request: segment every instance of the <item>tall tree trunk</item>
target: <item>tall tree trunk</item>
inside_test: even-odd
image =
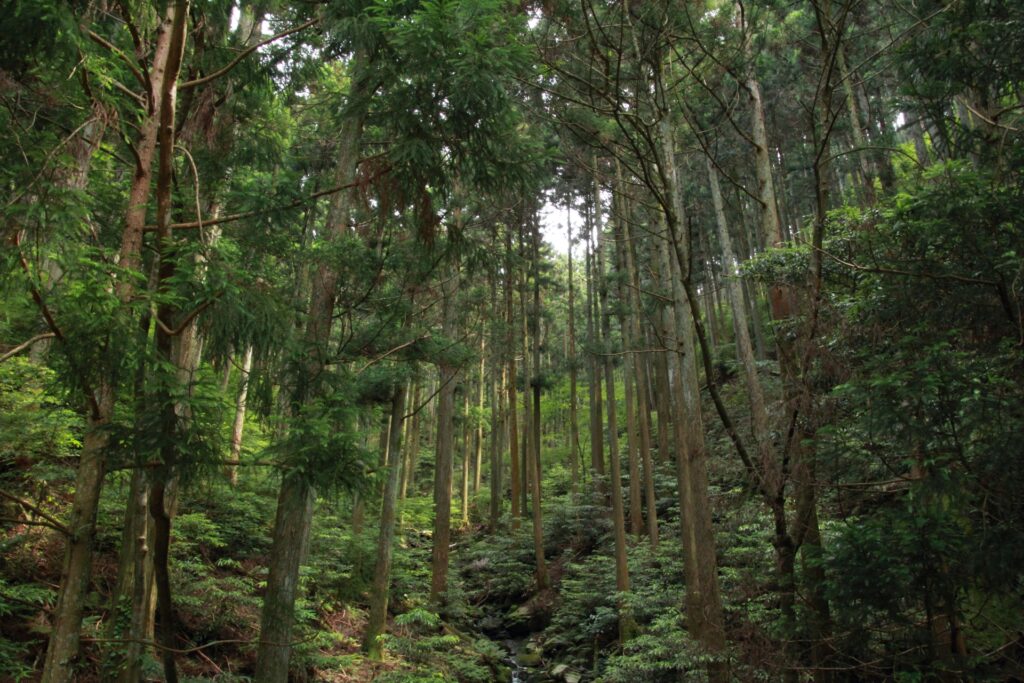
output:
[[[420,404],[421,388],[421,383],[419,379],[414,379],[413,384],[412,398],[410,406],[413,413],[410,419],[406,423],[408,427],[407,437],[403,449],[405,453],[403,460],[403,472],[400,487],[400,500],[404,501],[407,497],[409,489],[415,487],[415,472],[419,448],[420,430],[420,415],[423,408]]]
[[[282,476],[273,532],[266,592],[263,604],[255,683],[286,683],[288,677],[294,609],[299,580],[299,571],[308,537],[315,491],[309,478],[296,471],[285,471]],[[335,297],[340,275],[327,263],[320,263],[311,283],[312,288],[304,337],[305,359],[297,370],[290,396],[290,411],[295,415],[304,403],[318,394],[322,373],[327,366]],[[365,105],[352,109],[345,118],[338,133],[339,144],[336,173],[339,184],[349,184],[355,180],[366,113]],[[354,194],[344,190],[333,195],[327,217],[325,239],[334,241],[347,233]],[[361,50],[356,50],[350,62],[351,81],[350,94],[353,102],[359,102],[371,88],[370,76],[365,68],[367,57]]]
[[[629,485],[629,514],[630,532],[639,539],[643,533],[643,521],[640,485],[638,417],[636,409],[635,384],[636,380],[634,360],[636,356],[634,348],[628,316],[624,309],[628,298],[628,285],[618,278],[616,291],[618,318],[626,355],[623,371],[626,417],[627,443],[627,460],[630,478]],[[625,273],[625,250],[626,246],[624,224],[628,219],[628,211],[624,205],[625,201],[622,191],[621,172],[616,163],[616,192],[613,196],[615,215],[613,224],[615,244],[614,257],[616,264],[615,270],[620,274]]]
[[[489,514],[488,531],[492,534],[497,531],[501,512],[502,492],[502,468],[500,444],[500,436],[503,431],[501,403],[502,383],[504,375],[503,366],[500,356],[497,352],[497,344],[491,343],[490,381],[490,390],[488,399],[490,404],[490,428],[489,451],[490,474],[489,481]],[[495,314],[499,310],[497,303],[497,274],[493,272],[489,276],[490,308]]]
[[[101,380],[95,389],[85,391],[89,414],[76,480],[68,527],[72,532],[67,544],[59,591],[51,619],[51,631],[41,677],[41,683],[66,683],[73,679],[75,662],[79,651],[81,621],[90,579],[96,515],[106,467],[107,425],[112,418],[116,388],[106,380]],[[150,90],[147,94],[148,109],[140,125],[134,148],[136,165],[130,188],[120,249],[119,266],[124,269],[137,271],[141,268],[142,239],[151,192],[152,167],[157,145],[164,78],[170,53],[175,4],[169,10],[159,26],[150,69]],[[127,303],[134,294],[133,278],[125,278],[117,283],[116,292],[121,302]]]
[[[569,409],[570,431],[570,446],[571,492],[574,499],[578,493],[579,489],[580,465],[580,442],[578,414],[577,362],[575,338],[575,289],[573,263],[573,238],[571,220],[571,202],[567,208],[567,233],[569,246],[568,255],[568,339],[567,354],[570,378],[570,402]]]
[[[604,451],[601,361],[598,354],[600,343],[599,323],[595,322],[598,311],[598,305],[596,293],[597,283],[595,262],[599,259],[599,252],[592,247],[595,220],[600,226],[600,219],[591,218],[600,215],[600,197],[599,186],[595,180],[594,196],[595,200],[592,214],[588,212],[587,231],[587,249],[586,270],[587,292],[587,332],[590,349],[590,376],[589,380],[590,408],[591,458],[592,477],[596,489],[600,488],[600,478],[605,474],[604,459]]]
[[[101,387],[96,403],[98,409],[90,414],[81,450],[74,497],[67,527],[71,533],[68,538],[58,597],[53,613],[52,628],[42,680],[48,683],[70,683],[74,677],[74,664],[78,654],[80,629],[84,604],[90,580],[96,518],[103,478],[105,474],[105,451],[108,441],[106,428],[113,410],[113,390],[109,387]]]
[[[514,531],[519,528],[522,511],[520,505],[520,490],[523,485],[520,471],[517,414],[516,389],[517,377],[515,339],[514,277],[512,273],[512,254],[511,231],[506,229],[505,242],[506,254],[505,283],[506,335],[505,346],[508,357],[507,407],[508,413],[508,434],[510,469],[511,526]]]
[[[362,643],[363,650],[373,659],[380,660],[382,656],[382,647],[379,636],[383,633],[386,621],[396,514],[396,508],[402,458],[401,438],[406,399],[406,384],[403,380],[396,385],[392,399],[387,464],[388,474],[381,504],[380,523],[376,561],[370,595],[369,615]]]
[[[647,531],[652,547],[657,547],[659,540],[655,490],[651,454],[650,414],[648,401],[649,395],[649,384],[645,354],[641,353],[643,342],[640,323],[641,304],[639,275],[636,266],[632,228],[628,210],[622,224],[620,243],[623,254],[622,260],[628,284],[624,289],[629,311],[627,315],[628,326],[623,326],[623,331],[628,331],[629,345],[633,352],[629,357],[636,386],[637,412],[639,432],[639,449],[643,470],[643,483],[647,514]],[[623,187],[621,172],[617,172],[618,186]],[[623,192],[623,203],[628,201]]]
[[[449,560],[454,432],[455,392],[459,369],[446,361],[439,363],[440,390],[438,395],[435,468],[433,496],[435,513],[432,541],[430,600],[436,605],[441,605],[446,591]],[[457,264],[451,277],[457,281],[450,284],[442,284],[443,308],[443,334],[446,339],[456,338],[456,301],[458,270]]]
[[[528,494],[532,491],[531,475],[532,469],[529,463],[532,453],[533,416],[532,403],[533,396],[530,385],[533,378],[531,370],[531,351],[529,345],[529,335],[530,317],[527,310],[526,290],[528,275],[521,272],[518,285],[520,304],[521,323],[520,337],[523,356],[523,423],[520,466],[522,482],[520,503],[522,516],[527,517],[530,513]],[[520,243],[521,257],[525,260],[527,255],[525,236],[520,225]]]
[[[617,593],[624,594],[630,592],[630,583],[622,488],[622,477],[619,451],[614,367],[609,345],[611,337],[611,313],[608,302],[608,284],[603,265],[599,259],[596,265],[599,273],[598,292],[601,320],[602,336],[605,341],[603,348],[604,377],[606,382],[606,397],[608,432],[610,489],[612,506],[611,512],[614,537]],[[635,635],[636,623],[627,605],[620,601],[618,606],[619,616],[619,639],[624,643]],[[599,251],[603,251],[603,231],[598,220],[597,231]]]
[[[549,581],[547,567],[545,560],[542,517],[541,462],[541,375],[540,371],[541,353],[540,325],[541,309],[539,263],[540,228],[536,214],[530,219],[533,225],[532,269],[533,273],[533,309],[531,319],[533,351],[533,378],[527,377],[532,389],[533,398],[532,402],[533,416],[531,421],[532,433],[532,457],[529,458],[532,468],[530,476],[531,482],[533,534],[536,568],[535,573],[538,591],[548,589]]]
[[[474,475],[472,492],[475,497],[480,491],[482,477],[484,430],[483,414],[485,402],[484,400],[486,383],[486,336],[481,332],[480,347],[480,360],[477,384],[477,393],[476,410],[473,423],[474,427],[474,464],[473,471]]]
[[[656,409],[658,417],[658,433],[659,461],[663,463],[672,461],[674,437],[673,416],[671,411],[668,352],[667,348],[666,351],[655,354],[653,360],[656,390]],[[658,344],[665,344],[669,337],[667,331],[665,320],[667,307],[659,302],[659,324],[661,328],[658,332]]]
[[[179,457],[179,425],[189,417],[178,402],[172,398],[172,389],[184,379],[179,372],[174,376],[157,377],[156,403],[160,412],[160,464],[153,472],[149,503],[149,509],[153,522],[153,569],[159,615],[159,639],[162,645],[161,656],[166,683],[177,683],[178,678],[175,661],[175,623],[168,565],[170,544],[172,496],[168,491],[172,478],[176,476]],[[187,35],[188,1],[177,1],[167,5],[169,41],[167,60],[159,94],[161,100],[160,111],[158,171],[156,190],[156,240],[159,275],[158,291],[162,293],[169,291],[171,279],[175,276],[177,255],[170,228],[174,156],[177,79],[182,63]],[[181,358],[175,353],[173,325],[178,309],[172,302],[159,304],[156,314],[155,347],[159,359],[180,369],[184,366],[190,340],[183,333],[195,333],[191,326],[177,332]]]
[[[239,380],[238,391],[235,404],[235,413],[232,428],[228,472],[229,483],[233,486],[237,485],[238,468],[237,464],[240,458],[247,403],[247,398],[253,359],[253,347],[250,343],[245,350]]]
[[[845,60],[845,50],[840,48],[836,56],[846,101],[852,139],[856,149],[854,153],[857,159],[859,176],[864,202],[869,205],[875,205],[876,195],[874,185],[874,173],[871,167],[871,154],[867,147],[868,143],[862,127],[852,79]]]
[[[767,480],[764,487],[769,491],[775,492],[781,484],[780,466],[773,447],[767,408],[763,390],[757,371],[754,351],[749,332],[744,301],[736,267],[736,262],[725,214],[717,172],[712,161],[708,157],[707,166],[722,259],[726,269],[727,291],[734,318],[736,333],[736,352],[743,370],[751,414],[751,428],[757,447],[760,471]]]
[[[674,144],[669,120],[667,116],[661,121],[659,134],[663,148],[661,162],[666,170],[668,205],[666,212],[667,233],[676,258],[669,258],[667,243],[663,253],[663,270],[671,278],[674,304],[677,372],[673,373],[677,381],[675,391],[677,426],[677,463],[686,586],[687,623],[697,641],[714,657],[708,667],[709,678],[714,682],[728,680],[728,674],[724,663],[717,660],[725,648],[724,620],[717,576],[717,567],[706,466],[707,455],[704,437],[694,335],[693,306],[684,288],[684,282],[689,282],[691,249],[684,229],[685,217],[675,161]]]
[[[288,677],[291,643],[291,632],[294,620],[294,606],[299,587],[298,575],[306,537],[309,531],[315,494],[312,486],[296,473],[286,472],[283,477],[278,497],[270,558],[268,562],[269,578],[261,615],[261,628],[255,681],[262,683],[287,683]]]
[[[471,382],[467,381],[463,398],[462,441],[462,449],[463,453],[461,473],[460,512],[460,526],[464,528],[469,525],[469,497],[470,493],[471,465],[473,453],[473,443],[472,434],[475,430],[470,423],[470,394]]]

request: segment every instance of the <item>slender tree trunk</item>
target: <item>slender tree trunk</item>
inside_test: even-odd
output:
[[[520,507],[523,518],[530,514],[529,499],[528,493],[532,491],[531,475],[532,469],[529,463],[532,452],[533,417],[532,402],[533,396],[530,386],[533,376],[531,369],[531,351],[529,345],[529,333],[530,317],[527,310],[526,295],[527,275],[522,272],[518,283],[521,319],[520,339],[523,356],[523,421],[521,452],[521,475],[522,481]],[[524,232],[520,231],[520,238],[521,257],[526,258],[526,245]]]
[[[156,397],[160,412],[160,464],[153,472],[149,504],[150,514],[153,520],[153,555],[154,577],[159,615],[159,637],[162,647],[161,656],[166,683],[177,683],[178,678],[175,661],[175,623],[168,566],[171,524],[168,489],[172,478],[176,476],[178,462],[179,422],[187,419],[177,401],[172,399],[172,384],[182,384],[183,377],[178,372],[176,377],[158,377]],[[157,257],[159,261],[159,292],[166,292],[176,271],[176,254],[170,227],[174,154],[177,81],[184,53],[187,35],[188,1],[178,1],[167,5],[169,40],[166,68],[159,93],[161,99],[160,112],[158,172],[156,191]],[[182,368],[184,357],[176,357],[173,337],[168,327],[174,324],[177,307],[169,302],[158,306],[156,316],[155,344],[158,357],[166,363]]]
[[[497,531],[501,512],[502,490],[502,469],[500,439],[504,427],[501,423],[501,398],[503,373],[501,360],[497,350],[497,345],[492,342],[491,352],[489,401],[490,405],[490,425],[489,454],[490,471],[489,484],[489,513],[488,532],[492,534]],[[489,277],[490,307],[492,312],[497,313],[497,274],[492,272]]]
[[[235,407],[235,414],[232,427],[228,472],[228,477],[232,486],[237,485],[238,468],[237,463],[240,458],[247,403],[248,390],[253,358],[253,346],[250,344],[245,351],[239,379],[239,384]]]
[[[636,266],[632,231],[628,210],[622,224],[620,239],[623,256],[622,260],[628,284],[625,289],[629,312],[627,316],[628,326],[623,326],[624,331],[628,329],[629,345],[633,352],[630,357],[630,361],[636,386],[637,411],[639,431],[639,448],[643,469],[643,482],[647,513],[647,531],[652,547],[657,547],[659,540],[655,490],[651,454],[650,413],[648,405],[649,387],[647,372],[647,365],[644,355],[640,353],[643,340],[640,323],[640,313],[641,309],[639,275]],[[618,172],[618,183],[622,188],[621,172]],[[623,203],[627,201],[623,193]]]
[[[627,460],[630,478],[629,485],[629,514],[630,532],[639,539],[643,533],[643,525],[639,465],[639,437],[638,433],[635,390],[635,353],[630,353],[634,348],[631,332],[631,327],[627,320],[629,314],[624,311],[628,288],[620,279],[615,293],[619,304],[617,307],[619,323],[627,356],[623,369],[626,416],[627,444]],[[614,196],[615,214],[614,227],[616,272],[625,273],[625,231],[623,225],[628,219],[628,212],[624,205],[625,201],[622,191],[621,172],[617,166],[617,191]]]
[[[545,590],[549,585],[549,581],[544,549],[542,514],[541,463],[541,375],[540,371],[541,353],[540,325],[541,309],[539,268],[539,254],[540,234],[539,222],[534,214],[531,218],[533,229],[532,269],[534,274],[533,283],[533,310],[531,318],[533,353],[533,378],[528,378],[532,388],[533,398],[532,402],[533,416],[531,421],[532,431],[531,485],[533,533],[536,568],[536,579],[538,591]]]
[[[262,683],[287,683],[288,675],[295,601],[298,595],[299,585],[298,572],[311,520],[315,494],[312,486],[297,474],[285,473],[283,478],[278,497],[271,554],[268,564],[269,573],[268,588],[263,604],[256,680]],[[296,539],[300,542],[284,542],[278,539]]]
[[[724,620],[717,576],[717,567],[706,466],[707,456],[704,435],[696,357],[692,304],[684,288],[684,282],[689,282],[691,249],[683,227],[685,223],[682,197],[676,170],[673,139],[668,117],[662,120],[659,133],[663,147],[662,162],[667,171],[670,210],[666,210],[666,223],[675,258],[670,258],[666,244],[663,257],[663,269],[671,278],[673,288],[677,369],[676,376],[677,457],[686,585],[687,622],[691,633],[712,656],[719,656],[725,648]],[[725,664],[712,659],[708,668],[709,677],[713,682],[729,680]]]
[[[745,308],[723,204],[717,172],[709,157],[707,166],[719,240],[723,262],[727,270],[727,291],[733,311],[736,331],[736,352],[743,370],[751,414],[751,428],[757,448],[760,472],[768,481],[764,484],[769,491],[776,491],[781,484],[782,475],[779,469],[781,465],[778,461],[773,447],[767,408],[763,390],[757,371],[753,346],[749,334]]]
[[[67,541],[64,566],[52,625],[52,629],[42,681],[70,683],[74,676],[74,664],[79,648],[79,633],[84,603],[90,580],[96,518],[103,477],[105,473],[105,451],[108,441],[105,427],[113,410],[113,391],[107,387],[106,396],[100,395],[97,402],[100,411],[90,416],[81,451],[72,507],[67,526],[71,533]]]
[[[521,514],[520,499],[520,490],[523,486],[520,471],[517,415],[516,389],[517,377],[515,342],[515,312],[513,300],[514,279],[511,270],[512,258],[511,231],[506,229],[506,252],[505,299],[507,335],[506,340],[506,352],[508,356],[507,406],[508,412],[508,434],[510,469],[511,526],[514,531],[519,528]]]
[[[299,571],[308,537],[315,492],[311,481],[301,473],[287,470],[282,476],[272,540],[266,591],[261,618],[260,644],[258,649],[255,683],[286,683],[288,677],[294,609],[299,580]],[[320,263],[313,280],[304,339],[306,350],[304,362],[297,370],[290,396],[290,409],[294,414],[309,399],[315,397],[320,390],[320,379],[327,365],[335,298],[340,275],[326,263]],[[336,174],[340,184],[352,183],[355,178],[366,111],[365,107],[349,112],[338,133],[339,147]],[[353,194],[349,192],[340,192],[333,195],[326,220],[326,240],[334,240],[347,233]],[[352,101],[358,101],[371,87],[370,78],[365,69],[366,55],[357,50],[350,61]]]
[[[591,248],[594,226],[594,221],[588,213],[587,234],[587,331],[590,348],[590,380],[589,384],[590,402],[591,464],[595,484],[598,489],[599,478],[605,474],[604,459],[603,412],[602,397],[602,375],[601,364],[598,354],[600,343],[599,325],[595,322],[598,306],[596,292],[595,262],[599,259],[599,251]],[[592,216],[598,216],[600,212],[600,197],[599,188],[595,180],[595,206]]]
[[[442,605],[447,588],[447,578],[449,563],[450,528],[454,439],[455,392],[459,372],[458,368],[445,361],[439,364],[440,389],[438,397],[436,443],[435,448],[434,502],[435,514],[432,542],[430,600],[436,605]],[[458,266],[456,265],[450,282],[442,285],[443,307],[443,335],[449,339],[456,339],[456,297],[458,286]]]
[[[785,242],[778,212],[767,139],[764,108],[759,83],[752,75],[748,80],[746,86],[751,98],[752,106],[752,137],[755,149],[755,168],[758,187],[758,196],[761,207],[761,232],[767,245],[780,246]]]
[[[382,647],[379,636],[383,633],[386,621],[395,526],[397,498],[402,460],[401,438],[406,395],[406,384],[403,380],[396,386],[392,400],[387,463],[388,475],[382,500],[376,562],[370,594],[369,616],[362,643],[363,650],[373,659],[380,660],[382,656]]]
[[[86,392],[90,411],[76,478],[75,492],[68,525],[73,533],[68,540],[58,597],[52,614],[50,635],[41,678],[41,683],[66,683],[73,679],[75,661],[78,655],[82,615],[90,578],[97,511],[106,465],[107,425],[112,417],[115,399],[115,387],[102,380],[95,389]],[[159,26],[150,71],[151,90],[146,94],[150,107],[141,123],[135,145],[136,165],[130,188],[121,243],[119,264],[122,269],[138,271],[141,266],[142,238],[151,192],[152,168],[160,122],[161,95],[170,53],[175,5],[171,7]],[[133,278],[125,278],[117,283],[116,292],[121,301],[127,303],[134,294]]]
[[[149,598],[152,582],[152,559],[149,552],[151,542],[148,521],[148,498],[149,490],[144,469],[136,466],[132,471],[125,513],[125,524],[119,561],[118,579],[112,602],[112,615],[106,636],[114,639],[123,638],[128,640],[123,653],[114,656],[106,667],[108,674],[116,670],[118,683],[134,683],[139,680],[148,612]],[[128,627],[124,632],[120,630],[123,615],[127,615]]]
[[[623,594],[630,592],[630,586],[621,467],[619,452],[614,366],[608,343],[611,338],[611,313],[608,303],[608,285],[602,262],[598,259],[596,265],[600,273],[598,292],[601,320],[602,336],[605,341],[604,350],[604,376],[606,383],[606,404],[607,408],[610,488],[612,507],[611,513],[614,536],[617,593]],[[619,614],[619,640],[624,643],[635,635],[636,624],[628,607],[621,601],[618,606]],[[599,251],[603,251],[603,231],[598,220],[597,230]]]
[[[417,378],[414,382],[411,406],[415,412],[407,422],[408,426],[408,433],[404,448],[405,453],[402,478],[400,489],[400,500],[404,501],[408,494],[409,489],[415,487],[415,472],[419,448],[420,428],[420,413],[422,409],[420,405],[421,389],[421,383]]]
[[[569,408],[570,434],[571,492],[574,500],[579,490],[580,464],[580,442],[578,414],[577,361],[575,339],[575,289],[573,265],[573,238],[571,220],[571,204],[567,209],[567,230],[569,247],[568,254],[568,325],[567,356],[569,365],[570,383],[570,404]]]
[[[463,398],[462,443],[463,456],[461,474],[460,509],[460,526],[464,528],[469,525],[469,503],[471,472],[470,474],[473,451],[472,433],[475,431],[470,424],[470,382],[467,381]]]
[[[481,333],[480,348],[480,361],[477,386],[477,408],[474,419],[474,465],[473,469],[474,477],[472,490],[474,497],[478,494],[481,486],[483,459],[484,427],[483,417],[486,380],[486,337]]]
[[[673,438],[674,430],[670,399],[671,395],[670,391],[668,350],[655,354],[654,362],[658,424],[659,461],[664,463],[673,461]],[[659,309],[662,329],[658,332],[659,342],[663,344],[669,339],[665,325],[666,313],[666,306],[659,304]]]
[[[844,49],[839,49],[836,56],[844,91],[852,139],[856,149],[855,154],[857,159],[859,176],[864,202],[869,205],[874,205],[876,200],[874,181],[875,175],[871,167],[871,152],[866,148],[868,144],[861,123],[857,102],[854,91],[854,85],[846,63]]]

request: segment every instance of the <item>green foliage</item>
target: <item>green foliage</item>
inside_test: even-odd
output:
[[[47,603],[51,596],[51,590],[28,584],[11,584],[0,576],[0,621],[29,618]],[[19,642],[12,638],[0,638],[0,670],[17,683],[31,677],[34,669],[26,663],[26,656],[29,651],[30,642]]]
[[[170,563],[172,587],[176,605],[186,615],[191,638],[198,640],[210,640],[230,635],[250,635],[260,603],[256,596],[256,579],[244,571],[240,561],[227,552],[229,548],[221,533],[220,525],[201,512],[190,512],[177,515],[172,526],[171,559]]]
[[[629,683],[635,681],[643,681],[651,683],[674,683],[678,681],[706,681],[706,668],[711,659],[699,647],[686,631],[682,615],[677,609],[660,613],[643,633],[625,644],[622,653],[609,657],[604,672],[596,680],[605,683]]]
[[[381,679],[394,683],[432,680],[456,683],[486,683],[493,680],[493,671],[487,662],[497,662],[500,653],[495,645],[486,641],[472,641],[445,628],[440,618],[437,614],[423,608],[415,608],[396,617],[396,625],[400,627],[394,634],[384,636],[387,649],[399,654],[412,665],[413,671],[399,671],[386,674]]]
[[[80,418],[64,404],[54,392],[56,377],[53,371],[32,361],[27,357],[19,356],[0,363],[0,473],[0,484],[17,483],[21,485],[31,482],[44,486],[66,481],[68,464],[80,445],[82,424]]]
[[[534,557],[531,535],[524,528],[518,532],[488,536],[473,544],[468,552],[462,558],[464,562],[462,574],[468,591],[475,601],[484,600],[490,605],[507,608],[526,599],[533,584]]]
[[[329,490],[357,490],[367,485],[367,473],[372,461],[371,454],[362,447],[353,424],[358,414],[350,393],[339,388],[325,396],[306,401],[299,408],[298,414],[286,420],[287,426],[283,436],[270,446],[268,453],[276,457],[286,468],[286,476],[303,477]]]

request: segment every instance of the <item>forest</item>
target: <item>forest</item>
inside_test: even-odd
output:
[[[1024,4],[1016,0],[252,0],[0,0],[0,682],[441,683],[1024,682]]]

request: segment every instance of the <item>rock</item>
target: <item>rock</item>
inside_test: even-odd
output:
[[[501,631],[503,624],[502,620],[499,616],[491,614],[484,617],[479,623],[479,629],[485,633],[492,634]]]
[[[526,603],[508,611],[504,620],[504,624],[511,636],[524,636],[542,631],[546,623],[545,614],[538,613],[533,603]]]
[[[539,652],[530,652],[528,651],[517,654],[516,661],[522,666],[532,668],[539,666],[543,655]]]

